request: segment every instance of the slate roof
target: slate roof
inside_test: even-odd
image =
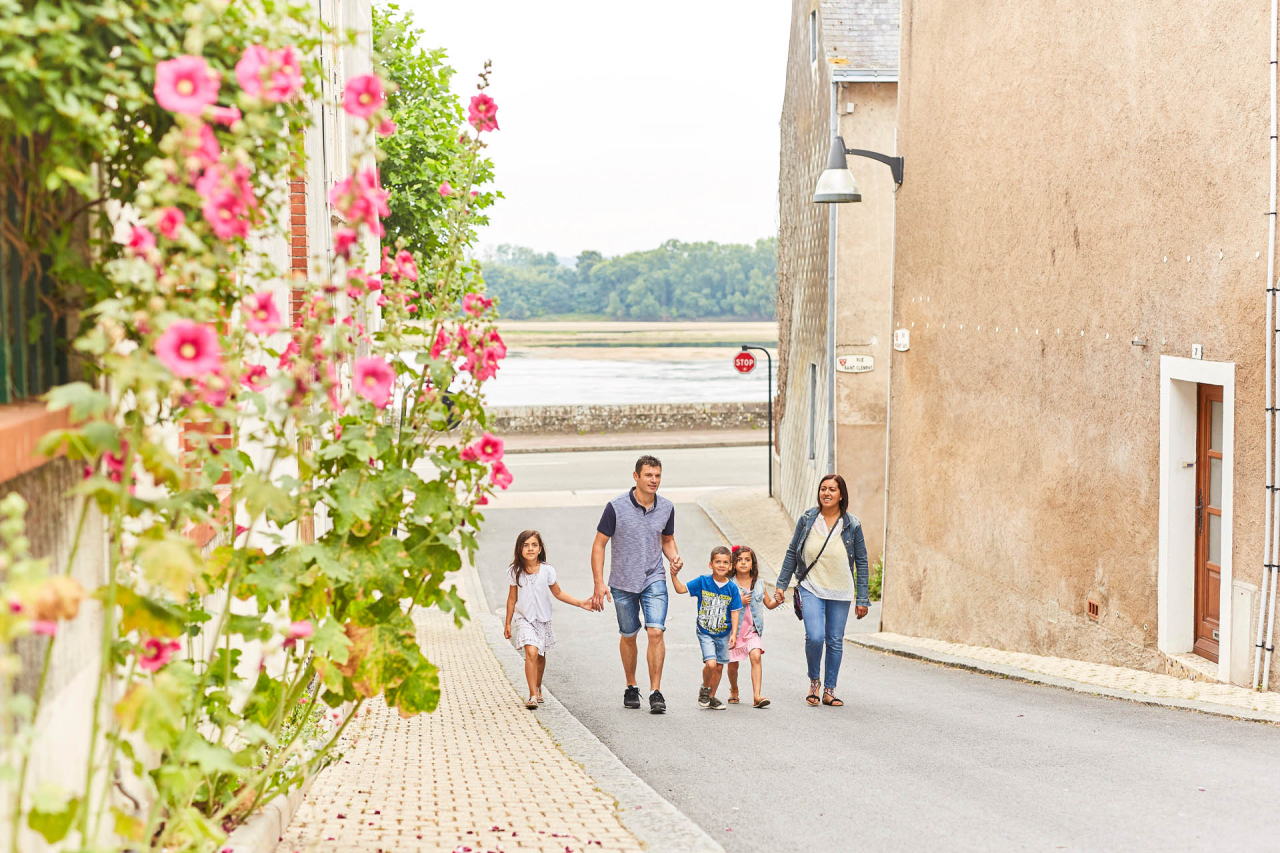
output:
[[[837,75],[841,69],[897,72],[899,60],[899,40],[901,7],[900,0],[820,0],[820,17],[825,58]]]

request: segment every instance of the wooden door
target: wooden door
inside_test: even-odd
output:
[[[1214,662],[1218,662],[1219,650],[1221,551],[1222,545],[1223,421],[1223,391],[1222,386],[1198,385],[1198,413],[1196,473],[1197,490],[1195,601],[1195,653]]]

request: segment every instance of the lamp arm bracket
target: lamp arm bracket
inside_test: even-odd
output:
[[[879,161],[889,166],[896,185],[900,186],[903,181],[904,157],[895,157],[872,151],[860,149],[846,149],[846,154],[863,157]]]

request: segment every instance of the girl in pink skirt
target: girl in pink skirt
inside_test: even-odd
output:
[[[589,610],[589,602],[563,593],[558,584],[555,569],[547,563],[547,555],[539,531],[526,529],[517,536],[513,560],[508,571],[510,584],[503,635],[525,656],[525,670],[530,694],[524,705],[533,711],[543,702],[542,685],[547,653],[555,647],[555,636],[551,627],[552,598]]]
[[[771,701],[761,695],[763,645],[761,636],[763,628],[763,609],[773,609],[779,605],[772,596],[766,597],[759,576],[757,557],[752,549],[746,546],[736,546],[732,549],[733,555],[734,579],[738,586],[744,605],[736,643],[730,650],[730,662],[727,668],[730,687],[729,704],[739,704],[737,676],[740,662],[750,660],[753,692],[753,708],[765,708]]]

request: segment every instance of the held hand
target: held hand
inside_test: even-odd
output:
[[[511,630],[510,623],[506,623],[504,626],[504,638],[509,640],[511,637]]]
[[[590,612],[596,612],[597,609],[595,607],[592,600],[588,599],[587,600],[583,600],[578,603],[579,607]]]
[[[855,606],[855,612],[856,618],[860,620],[866,616],[869,612],[869,608],[865,606]]]
[[[591,601],[592,609],[599,611],[603,610],[605,598],[611,599],[610,593],[607,585],[602,581],[596,583]]]
[[[683,562],[682,558],[678,554],[670,560],[673,573],[678,572],[683,566]]]
[[[776,604],[781,604],[785,599],[785,594],[783,590],[779,589],[775,589],[774,596],[774,600]]]

